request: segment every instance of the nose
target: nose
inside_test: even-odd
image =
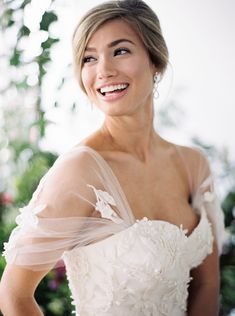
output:
[[[98,67],[97,72],[98,79],[103,79],[113,77],[117,74],[117,71],[112,62],[107,58],[101,58],[98,63]]]

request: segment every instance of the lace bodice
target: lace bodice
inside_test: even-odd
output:
[[[213,239],[209,223],[206,214],[202,211],[200,222],[194,231],[188,237],[185,230],[167,222],[161,221],[152,221],[145,218],[137,222],[128,228],[118,233],[96,243],[82,248],[77,248],[63,254],[67,269],[67,274],[76,309],[76,315],[87,316],[117,316],[121,315],[136,316],[150,315],[159,316],[167,315],[178,316],[185,315],[188,293],[188,287],[190,280],[190,269],[200,264],[207,255],[211,252]]]
[[[136,220],[118,180],[106,161],[94,150],[86,146],[79,146],[59,158],[54,165],[42,179],[29,204],[22,209],[16,220],[17,225],[5,246],[5,255],[7,262],[35,270],[42,270],[51,268],[63,258],[66,265],[67,274],[77,316],[114,316],[118,315],[139,316],[180,316],[185,315],[190,277],[190,270],[200,264],[212,250],[213,238],[211,224],[220,250],[221,248],[224,228],[222,212],[212,184],[212,178],[204,158],[199,152],[188,170],[190,191],[192,198],[191,208],[199,215],[199,223],[189,236],[184,228],[166,221],[142,219]]]

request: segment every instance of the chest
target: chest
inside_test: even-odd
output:
[[[140,219],[144,217],[151,219],[155,219],[167,221],[176,225],[180,226],[181,224],[191,232],[198,222],[198,218],[192,209],[189,203],[190,194],[186,175],[182,165],[175,160],[167,159],[165,161],[150,163],[146,167],[135,161],[125,161],[125,160],[117,162],[112,160],[109,163],[117,178],[120,184],[129,205],[136,219]]]

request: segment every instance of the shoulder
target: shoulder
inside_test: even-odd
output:
[[[201,167],[203,166],[209,168],[209,165],[208,160],[202,150],[196,147],[192,147],[179,145],[175,145],[175,147],[178,153],[179,153],[185,164],[192,167]]]
[[[188,184],[189,182],[191,192],[196,192],[197,190],[206,179],[210,179],[211,177],[211,172],[210,165],[207,158],[201,149],[196,148],[192,147],[182,146],[176,145],[176,148],[180,157],[181,157],[182,161],[187,172],[188,180]]]
[[[58,195],[62,192],[67,191],[72,188],[78,187],[82,183],[91,181],[94,177],[94,170],[97,169],[96,162],[94,158],[90,152],[85,148],[81,146],[75,146],[59,156],[55,162],[42,179],[41,179],[39,187],[40,187],[40,191],[48,192],[48,196],[53,193]]]
[[[91,202],[93,198],[93,192],[88,188],[88,184],[92,184],[96,186],[99,181],[100,172],[97,168],[93,159],[86,150],[81,147],[77,148],[73,148],[58,157],[54,164],[43,178],[34,194],[30,205],[34,206],[37,205],[45,205],[47,206],[45,210],[41,212],[41,217],[51,217],[51,218],[75,216],[88,216],[91,211]]]
[[[199,159],[203,156],[204,156],[203,152],[199,148],[188,146],[186,146],[175,144],[175,146],[179,152],[189,159]]]
[[[94,156],[91,150],[87,146],[77,145],[65,152],[58,157],[51,169],[54,170],[63,170],[73,174],[75,170],[76,171],[81,170],[79,171],[84,171],[91,166],[92,163],[94,163]]]

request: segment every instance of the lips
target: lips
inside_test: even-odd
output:
[[[97,91],[103,101],[108,102],[112,102],[117,101],[121,98],[126,94],[128,93],[129,84],[125,83],[119,83],[117,84],[111,84],[107,85],[107,84],[100,87]]]
[[[129,84],[127,83],[120,83],[116,84],[111,84],[102,86],[96,90],[103,96],[109,96],[115,94],[115,95],[120,93],[128,88]]]

